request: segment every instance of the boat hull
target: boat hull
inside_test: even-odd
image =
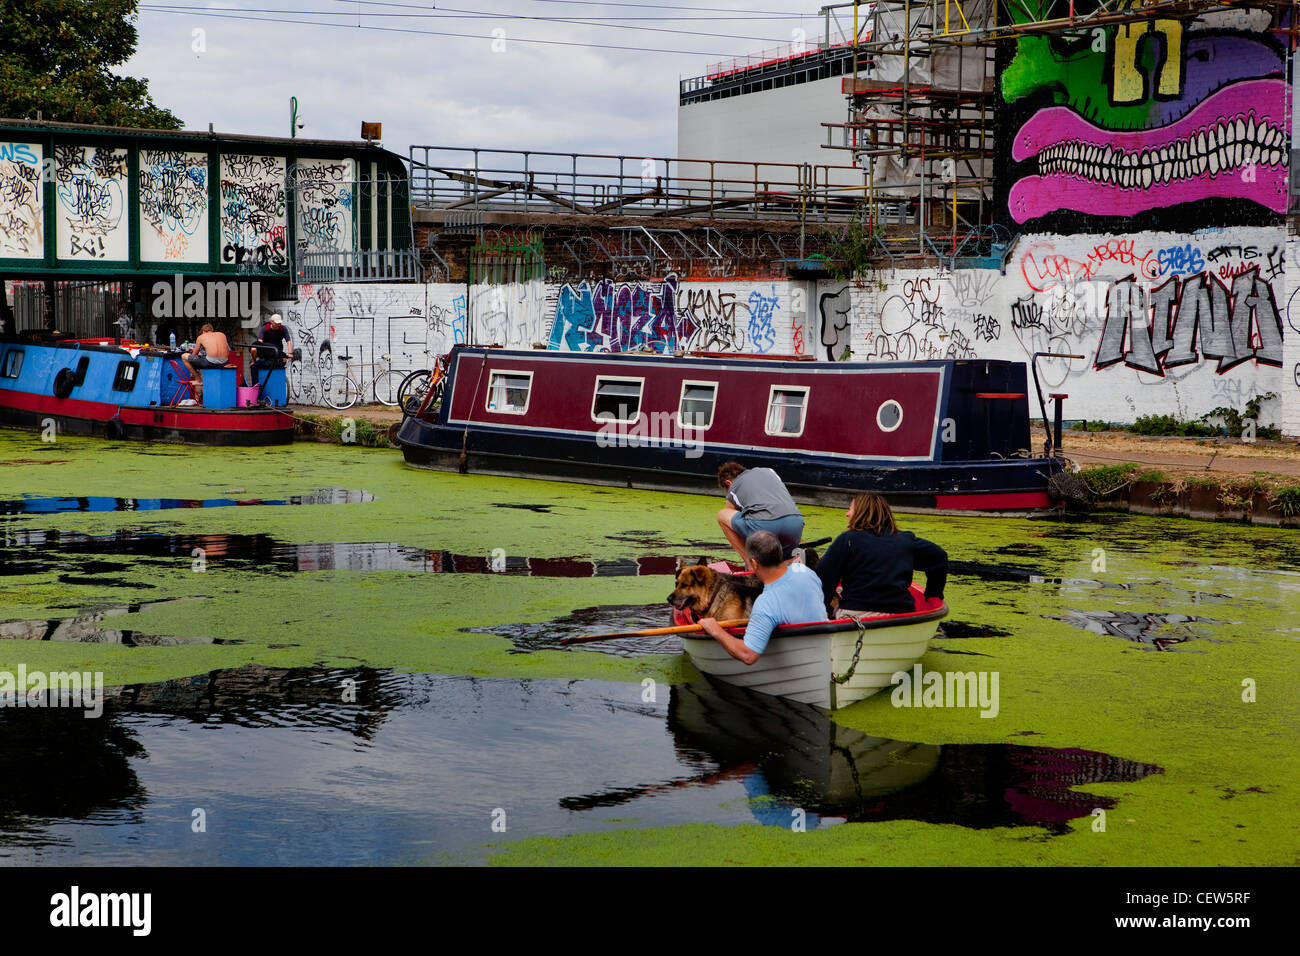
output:
[[[717,679],[760,692],[834,710],[867,698],[891,685],[891,676],[906,671],[924,655],[941,619],[949,613],[946,604],[929,611],[865,620],[861,628],[851,620],[839,620],[779,629],[755,664],[747,665],[729,655],[714,638],[682,635],[682,646],[698,670]],[[846,681],[835,680],[848,674]],[[743,628],[732,633],[743,634]]]
[[[138,407],[110,405],[0,390],[0,425],[42,431],[53,421],[57,434],[190,444],[229,446],[255,446],[291,443],[295,435],[292,416],[280,410],[260,408],[215,410],[198,407]]]

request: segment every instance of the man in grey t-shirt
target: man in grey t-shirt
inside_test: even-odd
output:
[[[727,506],[718,512],[717,520],[726,538],[742,559],[746,559],[745,539],[756,531],[767,531],[776,535],[782,546],[783,558],[787,559],[800,542],[804,526],[804,519],[780,478],[771,468],[748,469],[735,462],[726,462],[718,470],[718,485],[727,491]]]

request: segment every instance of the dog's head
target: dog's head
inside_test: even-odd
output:
[[[702,610],[708,607],[715,584],[716,573],[703,564],[684,567],[680,569],[676,577],[676,587],[666,600],[678,610]]]

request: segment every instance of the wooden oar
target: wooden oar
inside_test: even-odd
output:
[[[702,630],[702,624],[684,625],[624,632],[613,632],[590,635],[582,635],[563,638],[559,643],[563,645],[588,642],[613,638],[651,636],[657,636],[697,632]],[[718,625],[725,629],[746,626],[749,619],[719,620]]]

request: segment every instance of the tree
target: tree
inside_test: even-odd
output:
[[[174,114],[153,104],[145,80],[116,75],[111,68],[126,61],[135,52],[138,37],[134,22],[138,0],[0,0],[0,117],[35,119],[38,111],[48,120],[91,124],[169,129],[179,129],[183,124]]]

